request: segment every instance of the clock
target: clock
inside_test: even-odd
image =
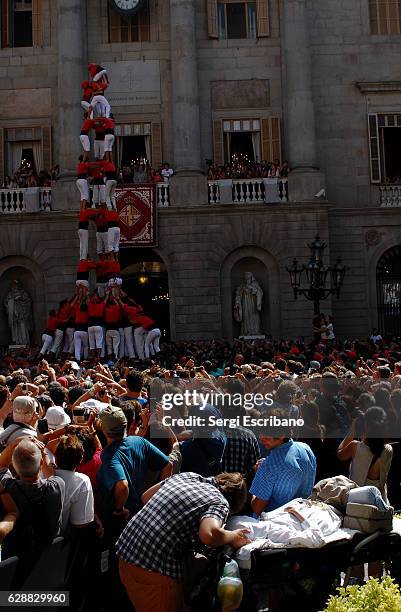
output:
[[[127,16],[129,17],[133,15],[140,10],[144,3],[144,0],[110,0],[112,8],[123,16]]]

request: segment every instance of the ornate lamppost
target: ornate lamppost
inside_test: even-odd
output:
[[[292,265],[285,268],[289,274],[295,300],[300,294],[314,303],[314,314],[320,314],[320,301],[326,300],[329,295],[336,295],[339,299],[340,292],[344,279],[346,273],[349,268],[342,264],[341,260],[339,257],[334,266],[325,266],[323,262],[323,253],[327,245],[321,241],[318,233],[313,242],[308,245],[311,253],[309,263],[300,265],[296,258],[294,258]]]

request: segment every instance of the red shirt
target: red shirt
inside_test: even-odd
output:
[[[81,210],[79,214],[79,221],[81,222],[85,222],[96,216],[98,214],[98,210],[96,209],[87,208],[82,210]]]
[[[111,275],[118,275],[121,269],[118,261],[110,260],[103,260],[105,261],[100,261],[96,263],[96,268],[102,276]]]
[[[145,329],[146,329],[155,324],[155,322],[149,317],[145,315],[139,315],[136,320],[137,324]]]
[[[103,172],[114,172],[116,171],[115,164],[112,162],[108,161],[104,161],[102,166]]]
[[[87,475],[91,482],[94,492],[97,488],[97,480],[96,476],[99,469],[102,463],[101,458],[102,449],[98,449],[95,453],[91,460],[86,463],[81,463],[76,470],[76,471]]]
[[[91,130],[93,126],[93,120],[89,119],[85,119],[82,125],[81,130],[81,135],[88,134]]]
[[[96,209],[96,216],[94,217],[94,221],[97,228],[102,228],[107,227],[107,209]]]
[[[107,221],[110,222],[114,222],[118,224],[119,220],[119,215],[117,211],[115,210],[107,210],[106,217],[107,215]]]
[[[52,331],[52,332],[56,331],[58,321],[57,316],[52,316],[52,315],[48,317],[46,325],[46,330]]]
[[[58,322],[61,323],[66,323],[70,317],[71,311],[72,308],[70,304],[66,304],[65,306],[61,307],[58,311]]]
[[[123,308],[124,313],[128,318],[130,322],[135,324],[137,323],[138,315],[142,310],[141,307],[129,305],[124,305]]]
[[[121,317],[121,309],[119,305],[115,304],[109,304],[105,309],[104,314],[104,318],[106,323],[116,323],[120,321]]]
[[[77,165],[77,169],[76,171],[78,176],[82,176],[83,175],[87,176],[88,175],[89,167],[88,169],[89,164],[86,162],[81,162]]]
[[[80,260],[77,270],[77,272],[88,272],[96,267],[96,262],[89,260]]]
[[[78,307],[75,313],[75,322],[77,325],[80,324],[84,324],[84,325],[88,323],[88,311],[83,311],[79,308]]]
[[[89,301],[88,306],[88,313],[89,317],[94,317],[99,318],[103,317],[104,312],[105,308],[105,304],[104,302],[96,303]]]

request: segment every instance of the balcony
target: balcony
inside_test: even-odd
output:
[[[208,198],[209,204],[268,203],[288,202],[288,179],[284,178],[262,178],[260,179],[228,179],[212,181],[208,181]]]
[[[401,185],[384,185],[379,187],[380,195],[380,206],[385,207],[397,207],[401,206]]]

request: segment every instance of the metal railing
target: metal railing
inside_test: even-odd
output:
[[[379,187],[380,195],[380,206],[387,207],[397,207],[401,206],[401,185],[384,185]]]

